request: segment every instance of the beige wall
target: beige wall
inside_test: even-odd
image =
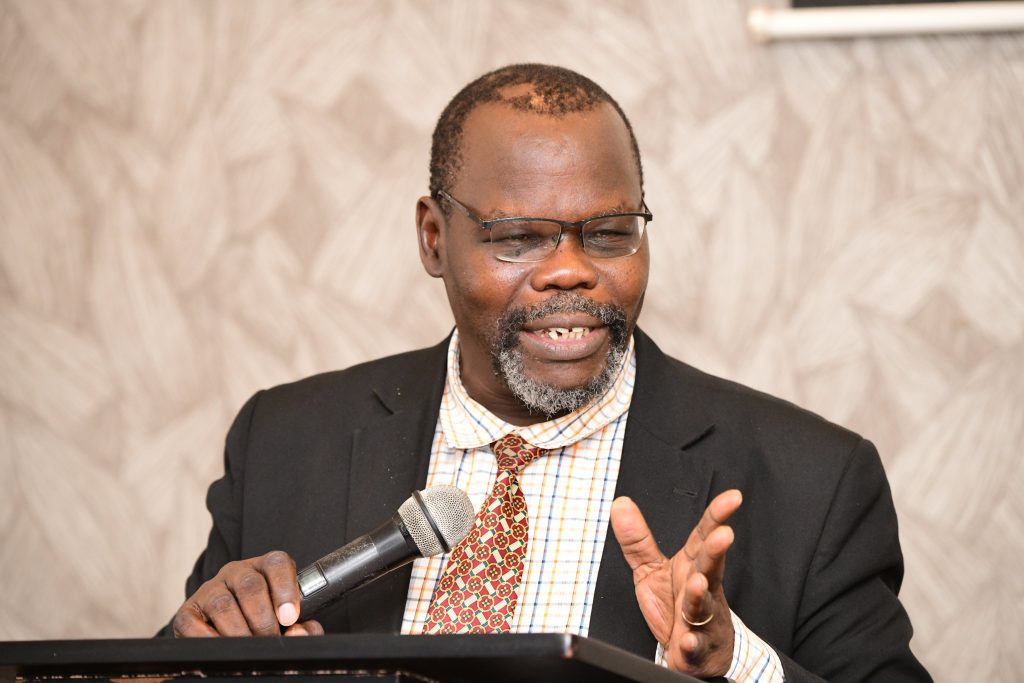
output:
[[[173,611],[208,528],[203,491],[220,470],[220,443],[233,412],[256,388],[439,340],[451,324],[442,289],[420,271],[413,239],[413,202],[425,189],[430,128],[445,102],[460,86],[486,69],[514,61],[546,61],[574,67],[607,86],[633,118],[646,161],[654,263],[643,325],[668,351],[707,369],[782,395],[862,432],[880,445],[894,488],[908,568],[904,597],[917,626],[915,649],[942,679],[1010,680],[1023,668],[1024,540],[1024,371],[1024,36],[952,37],[756,46],[744,32],[745,0],[562,2],[271,2],[6,0],[0,3],[0,615],[0,639],[150,635]]]

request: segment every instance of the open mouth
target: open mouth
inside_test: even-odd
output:
[[[575,362],[601,355],[609,337],[608,327],[583,325],[578,322],[573,326],[565,323],[552,325],[549,321],[548,326],[540,327],[529,326],[520,332],[520,346],[526,357],[543,362]]]
[[[565,339],[574,340],[581,339],[590,334],[593,328],[588,327],[574,327],[570,328],[562,327],[549,327],[532,331],[539,336],[548,338],[556,341]]]
[[[577,293],[560,293],[535,306],[511,308],[499,322],[501,337],[495,357],[501,352],[512,351],[519,353],[522,360],[546,363],[576,362],[605,355],[610,347],[624,347],[627,332],[625,316],[619,308],[611,304],[600,304]]]

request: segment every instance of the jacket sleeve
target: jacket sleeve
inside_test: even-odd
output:
[[[211,514],[213,522],[207,546],[199,556],[185,585],[185,597],[191,596],[201,585],[214,576],[227,563],[241,558],[242,516],[245,456],[252,422],[261,392],[249,399],[236,417],[227,435],[224,456],[224,475],[210,485],[207,494],[207,507]],[[173,636],[172,626],[169,622],[158,632],[157,636]]]
[[[780,653],[787,682],[794,683],[825,680],[834,683],[870,681],[925,682],[932,679],[912,653],[909,646],[912,630],[909,618],[897,596],[903,575],[903,559],[899,544],[896,515],[888,483],[877,451],[869,441],[861,440],[851,453],[835,491],[805,583],[798,611],[792,653]]]

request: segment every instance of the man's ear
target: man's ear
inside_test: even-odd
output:
[[[439,204],[432,197],[424,196],[419,199],[416,206],[416,225],[419,250],[421,261],[427,273],[433,277],[442,277],[444,272],[444,245],[446,221]]]

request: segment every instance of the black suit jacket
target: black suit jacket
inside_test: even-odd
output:
[[[903,572],[894,508],[878,454],[868,441],[788,403],[708,375],[664,355],[647,336],[636,331],[637,377],[628,419],[616,493],[636,500],[666,555],[677,552],[714,494],[733,487],[743,490],[744,504],[733,520],[736,541],[728,556],[724,586],[732,610],[782,656],[788,681],[930,680],[908,649],[912,626],[896,596]],[[241,410],[227,437],[225,476],[210,487],[207,503],[214,520],[208,544],[185,587],[189,595],[228,562],[283,548],[302,567],[388,519],[414,488],[423,488],[445,379],[447,340],[437,346],[323,374],[256,394]],[[609,528],[598,578],[589,634],[650,659],[657,648],[635,601],[631,573]],[[399,632],[410,574],[408,566],[351,594],[320,617],[328,632]]]

